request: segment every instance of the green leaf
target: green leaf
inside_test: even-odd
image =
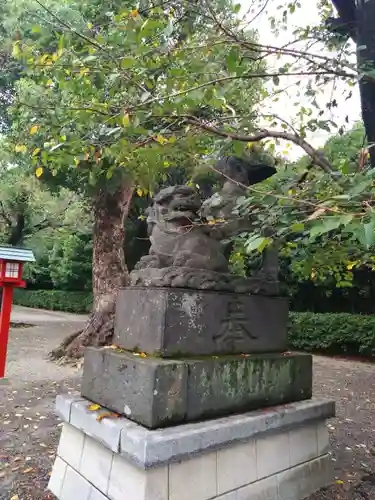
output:
[[[312,239],[316,237],[317,236],[322,235],[337,228],[342,224],[341,217],[331,216],[324,219],[323,219],[313,225],[310,231],[310,239]]]
[[[280,82],[280,79],[278,75],[274,75],[272,78],[274,85],[278,86]]]
[[[372,221],[363,225],[364,233],[364,239],[366,248],[368,249],[374,244],[375,238],[375,233],[374,220],[372,220]]]
[[[350,191],[350,193],[352,196],[356,196],[360,194],[366,190],[369,186],[371,181],[370,180],[366,180],[353,187]]]
[[[294,223],[291,228],[292,232],[300,232],[304,231],[305,227],[306,226],[302,223]]]
[[[270,239],[259,235],[252,235],[247,241],[245,245],[246,252],[250,253],[251,252],[257,249],[260,253],[269,243]]]
[[[352,287],[353,287],[353,283],[349,281],[341,281],[336,284],[337,288]]]
[[[239,51],[234,48],[232,48],[226,58],[226,64],[229,72],[232,73],[236,73],[237,68],[238,64],[238,52]]]
[[[136,65],[137,61],[133,58],[129,57],[124,57],[121,62],[121,66],[123,69],[127,69],[132,67]]]

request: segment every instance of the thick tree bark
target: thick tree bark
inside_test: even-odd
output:
[[[375,1],[358,0],[356,4],[357,47],[359,72],[372,73],[372,79],[363,77],[360,82],[360,88],[362,115],[369,147],[371,167],[375,167],[375,82],[373,76],[375,73]]]
[[[113,335],[115,304],[118,290],[126,286],[128,282],[128,272],[125,262],[123,247],[125,235],[124,225],[128,213],[133,191],[133,187],[129,184],[124,184],[117,192],[111,193],[104,190],[100,190],[94,200],[93,206],[94,212],[93,258],[92,262],[93,284],[93,311],[84,329],[69,336],[51,354],[53,358],[81,358],[86,346],[102,346],[110,343]]]
[[[375,167],[375,83],[374,79],[375,61],[375,0],[331,0],[339,15],[336,25],[345,31],[353,40],[357,46],[357,54],[358,66],[360,74],[372,72],[371,78],[362,77],[359,84],[361,100],[362,115],[369,147],[371,167]]]

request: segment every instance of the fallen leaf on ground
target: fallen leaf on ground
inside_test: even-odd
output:
[[[31,467],[26,469],[22,472],[26,474],[32,472],[34,469]]]
[[[19,500],[19,496],[17,495],[13,495],[15,496],[12,496],[10,500]]]
[[[111,412],[106,412],[98,416],[96,420],[99,422],[105,418],[118,418],[119,416],[119,414]]]
[[[89,406],[88,409],[90,411],[96,411],[102,408],[101,407],[99,404],[93,404]]]

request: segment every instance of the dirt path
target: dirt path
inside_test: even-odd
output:
[[[15,383],[15,381],[22,382],[35,380],[62,380],[75,374],[76,370],[66,367],[61,367],[47,361],[46,357],[48,353],[62,341],[66,335],[83,327],[87,316],[51,311],[36,310],[15,305],[12,312],[11,321],[15,324],[30,324],[35,326],[23,328],[12,328],[10,332],[7,361],[6,376]]]
[[[0,387],[0,500],[9,500],[16,495],[17,500],[43,500],[52,499],[46,488],[57,447],[60,430],[58,418],[54,415],[54,401],[57,393],[69,393],[79,390],[80,376],[76,369],[61,367],[47,361],[44,356],[66,333],[84,321],[84,316],[72,321],[63,314],[64,326],[54,316],[47,325],[42,319],[39,328],[13,329],[11,337],[9,369],[10,385]],[[320,357],[315,357],[315,372],[314,391],[316,395],[335,399],[337,403],[337,418],[329,422],[335,468],[335,480],[340,483],[312,496],[307,500],[375,500],[375,401],[373,396],[375,392],[375,365],[364,363]],[[19,311],[19,321],[26,322],[26,315]],[[33,318],[41,316],[39,311]]]
[[[316,357],[314,365],[315,371],[314,391],[316,395],[334,399],[337,405],[337,417],[331,421],[329,426],[335,466],[335,480],[342,484],[337,484],[310,497],[309,500],[375,500],[375,364],[363,363],[355,361]]]

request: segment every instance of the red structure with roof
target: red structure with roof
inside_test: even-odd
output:
[[[26,283],[22,279],[23,263],[28,262],[35,262],[34,253],[30,250],[12,247],[0,247],[0,285],[3,289],[2,294],[2,300],[0,316],[0,379],[4,378],[6,361],[7,349],[9,334],[10,320],[12,305],[13,291],[14,287],[25,287]]]

